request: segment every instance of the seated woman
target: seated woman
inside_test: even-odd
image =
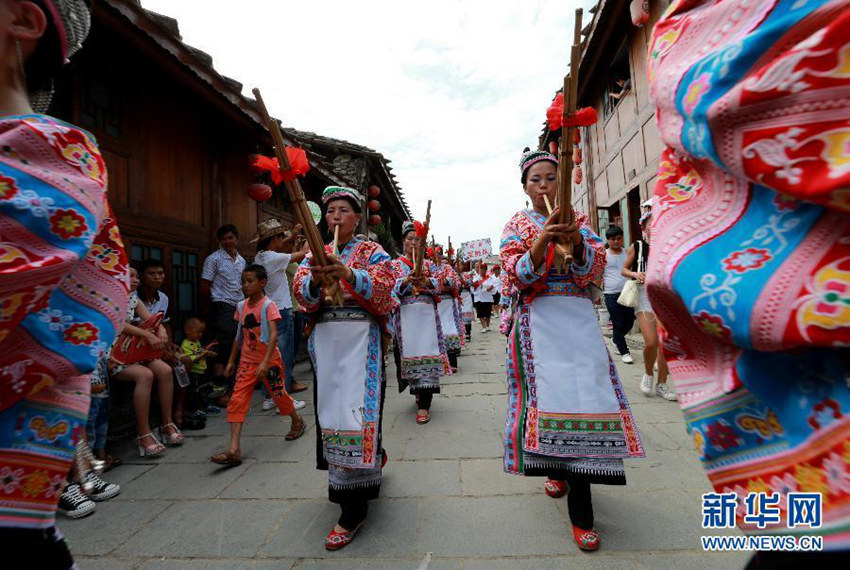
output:
[[[149,423],[149,413],[151,396],[154,380],[157,384],[162,424],[162,436],[166,445],[179,445],[183,443],[184,437],[172,419],[173,391],[173,375],[171,367],[158,357],[129,364],[116,362],[116,347],[124,335],[142,337],[147,345],[158,352],[164,350],[168,340],[165,329],[159,324],[155,332],[139,326],[153,316],[138,298],[135,291],[140,282],[138,272],[132,267],[130,273],[131,296],[127,316],[122,335],[111,348],[109,365],[110,377],[116,380],[135,382],[133,404],[136,417],[139,451],[140,457],[160,455],[165,451],[165,447],[152,432]]]

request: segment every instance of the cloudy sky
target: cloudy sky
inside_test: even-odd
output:
[[[218,71],[243,83],[247,94],[254,85],[260,87],[270,111],[287,125],[372,147],[388,157],[414,217],[424,218],[426,201],[432,199],[432,228],[439,242],[450,235],[453,243],[490,236],[496,250],[504,222],[525,204],[516,163],[524,146],[535,147],[548,106],[567,69],[575,8],[584,7],[586,25],[593,0],[487,1],[337,1],[243,0],[236,2],[201,0],[142,0],[146,8],[178,19],[184,41],[210,54]]]

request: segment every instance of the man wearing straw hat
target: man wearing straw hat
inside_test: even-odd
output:
[[[254,262],[264,267],[269,275],[265,293],[278,306],[281,316],[278,325],[278,345],[282,355],[285,369],[285,390],[291,394],[306,390],[308,385],[294,381],[293,367],[294,363],[294,333],[292,311],[292,303],[286,270],[290,262],[301,263],[309,250],[306,244],[298,251],[283,253],[301,229],[297,224],[290,233],[277,219],[269,219],[258,223],[257,232],[251,242],[257,246],[257,253]],[[269,410],[275,407],[274,402],[264,389],[263,410]],[[295,410],[302,409],[307,403],[295,399]]]

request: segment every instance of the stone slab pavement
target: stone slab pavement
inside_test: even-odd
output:
[[[445,380],[442,393],[434,398],[431,422],[423,427],[414,423],[415,407],[412,396],[398,393],[392,361],[388,369],[388,390],[384,416],[385,446],[390,457],[380,499],[372,503],[368,520],[355,542],[337,553],[326,552],[322,541],[338,517],[338,506],[328,503],[326,473],[315,470],[312,390],[298,395],[310,403],[303,412],[310,425],[305,436],[294,442],[283,441],[290,420],[261,410],[257,391],[243,435],[244,464],[224,470],[208,462],[209,455],[225,447],[229,428],[222,417],[211,417],[205,431],[189,432],[186,444],[157,459],[140,458],[129,443],[109,450],[126,462],[105,477],[123,487],[120,496],[98,505],[95,514],[77,521],[59,519],[81,569],[192,569],[203,570],[287,568],[454,569],[574,568],[603,569],[743,568],[746,554],[709,554],[700,550],[700,494],[710,490],[675,403],[643,396],[637,388],[642,368],[640,350],[633,351],[635,365],[617,364],[647,451],[647,458],[627,461],[627,487],[593,486],[594,510],[603,545],[597,553],[582,553],[572,542],[565,499],[555,500],[544,495],[541,479],[511,476],[502,472],[502,436],[506,412],[505,339],[496,332],[482,334],[476,324],[473,339],[460,358],[461,373]],[[310,380],[309,364],[301,363],[295,370],[300,379]]]

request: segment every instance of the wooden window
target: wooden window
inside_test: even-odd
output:
[[[172,262],[173,306],[172,313],[174,320],[172,328],[175,342],[183,339],[183,325],[188,318],[198,315],[198,301],[199,255],[194,252],[182,251],[174,249],[171,254]]]
[[[121,94],[117,86],[120,82],[108,82],[105,77],[98,74],[88,74],[85,80],[79,83],[81,88],[80,99],[80,122],[82,126],[97,133],[102,133],[119,140],[122,136]]]

